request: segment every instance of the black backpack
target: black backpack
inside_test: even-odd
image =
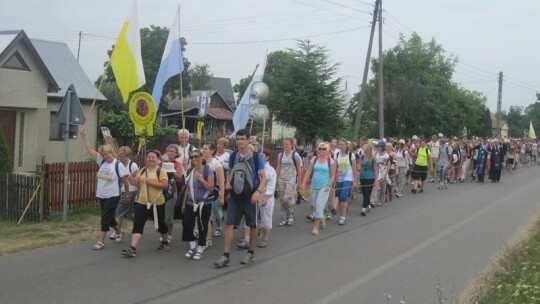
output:
[[[231,159],[235,160],[231,172],[232,176],[231,183],[232,190],[231,188],[230,194],[233,199],[245,201],[246,200],[250,200],[252,195],[255,191],[254,182],[259,170],[259,165],[258,154],[251,151],[246,158],[240,157],[238,151],[233,152]],[[253,172],[249,161],[252,157],[254,162],[255,168],[255,172]]]
[[[172,173],[173,175],[172,179],[168,177],[168,185],[167,189],[162,190],[164,197],[166,202],[174,197],[174,189],[173,185],[174,181],[174,173]],[[158,180],[159,180],[161,169],[161,168],[159,165],[157,168],[157,176]],[[141,169],[141,175],[145,173],[146,173],[147,176],[147,168],[145,167]]]

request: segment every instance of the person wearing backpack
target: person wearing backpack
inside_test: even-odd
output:
[[[80,133],[88,153],[96,162],[99,166],[97,177],[96,196],[99,200],[101,211],[101,227],[98,242],[91,248],[94,250],[100,250],[104,248],[104,243],[106,235],[110,228],[114,228],[116,235],[121,235],[122,232],[114,217],[115,213],[120,197],[120,185],[123,180],[125,187],[125,176],[129,174],[124,171],[123,167],[118,165],[113,148],[109,145],[101,145],[96,152],[93,145],[89,142],[86,136],[86,128],[82,127]]]
[[[309,180],[311,180],[311,203],[314,210],[314,224],[311,233],[313,235],[318,235],[320,229],[324,229],[326,225],[324,215],[324,210],[327,203],[330,192],[334,184],[336,171],[336,164],[329,154],[330,146],[326,141],[318,144],[318,155],[311,159],[301,185],[300,189],[305,189]]]
[[[206,164],[211,168],[215,176],[215,187],[212,194],[213,200],[212,198],[211,212],[215,219],[217,226],[221,233],[221,220],[223,216],[223,212],[221,208],[224,204],[225,192],[224,188],[225,180],[224,168],[222,164],[215,155],[216,155],[216,145],[212,142],[205,142],[201,150]],[[209,229],[207,230],[206,243],[206,248],[213,246],[212,235],[212,221],[210,218]],[[217,227],[215,231],[218,231]]]
[[[302,168],[302,160],[300,155],[293,149],[294,141],[292,138],[286,138],[283,142],[283,151],[278,156],[278,160],[276,168],[276,173],[278,174],[277,185],[278,190],[277,193],[277,197],[281,207],[281,212],[282,220],[279,224],[279,226],[289,226],[293,225],[294,216],[293,207],[295,203],[295,197],[297,185],[301,184],[303,171]]]
[[[239,149],[232,153],[229,160],[229,170],[226,185],[226,189],[230,191],[230,199],[228,203],[228,212],[226,220],[226,225],[224,233],[224,254],[214,264],[218,269],[230,265],[230,251],[233,238],[233,230],[234,226],[238,227],[243,216],[245,216],[245,221],[250,231],[250,239],[248,253],[246,257],[241,260],[241,264],[249,264],[255,262],[254,252],[257,241],[257,202],[259,202],[262,191],[265,187],[267,182],[264,167],[264,163],[262,155],[251,151],[248,146],[249,142],[250,134],[247,129],[241,129],[236,132],[236,142]]]
[[[207,164],[200,150],[193,150],[190,156],[192,166],[187,174],[186,181],[187,188],[184,195],[182,207],[183,217],[182,223],[183,227],[182,240],[189,243],[190,248],[185,254],[185,258],[190,259],[198,260],[202,259],[204,251],[206,248],[206,236],[209,229],[209,222],[211,211],[212,199],[210,194],[215,190],[215,178],[214,171]],[[193,232],[195,224],[197,225],[199,233],[198,232],[197,241]]]
[[[116,219],[118,226],[122,231],[120,235],[113,233],[108,239],[114,240],[119,244],[126,233],[122,230],[123,218],[127,217],[133,220],[134,209],[133,204],[135,202],[137,195],[137,188],[129,183],[126,179],[121,182],[120,197],[116,212]],[[131,153],[131,149],[126,146],[121,146],[118,150],[119,165],[123,167],[125,171],[129,172],[129,174],[136,175],[139,169],[138,165],[130,159]],[[127,189],[125,184],[128,184]]]
[[[356,167],[356,160],[355,155],[348,150],[347,140],[343,138],[338,140],[337,146],[338,148],[335,152],[334,158],[336,162],[336,192],[335,196],[337,197],[339,204],[339,211],[340,217],[338,221],[338,225],[345,225],[346,221],[346,215],[351,192],[351,188],[358,186],[358,179]]]
[[[165,222],[168,227],[168,240],[171,244],[173,239],[172,235],[175,217],[175,209],[181,207],[177,205],[179,188],[178,190],[178,182],[183,178],[182,165],[175,159],[178,155],[178,146],[174,144],[170,144],[166,149],[167,161],[163,161],[162,167],[167,173],[169,187],[164,191],[165,201]]]

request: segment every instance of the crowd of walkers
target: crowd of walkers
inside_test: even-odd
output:
[[[279,206],[278,226],[287,229],[295,224],[295,206],[304,201],[310,201],[312,211],[305,216],[313,223],[311,234],[317,236],[335,216],[337,225],[345,225],[350,215],[366,216],[375,208],[406,195],[405,188],[410,185],[410,196],[425,192],[425,183],[436,183],[439,190],[448,189],[448,184],[468,182],[500,182],[502,171],[512,172],[519,166],[539,165],[537,140],[523,139],[476,138],[470,139],[446,138],[441,133],[428,139],[414,135],[409,139],[371,140],[363,137],[358,144],[343,138],[329,141],[316,140],[311,146],[298,147],[294,138],[283,139],[283,150],[278,154],[276,168],[270,165],[270,150],[262,151],[247,129],[239,130],[235,135],[237,151],[228,150],[229,140],[221,137],[216,143],[208,142],[197,148],[190,144],[190,132],[184,129],[179,131],[179,144],[169,144],[163,157],[159,151],[147,151],[145,166],[140,168],[131,159],[131,149],[122,146],[116,152],[107,144],[96,150],[86,137],[86,131],[83,127],[81,135],[89,154],[99,166],[96,193],[102,212],[99,240],[91,249],[98,250],[104,249],[106,236],[112,227],[111,240],[120,243],[126,238],[122,220],[127,217],[133,221],[130,246],[120,252],[124,257],[135,257],[148,219],[153,219],[155,229],[160,233],[158,252],[168,252],[174,239],[172,233],[175,220],[182,220],[182,241],[186,243],[185,259],[200,260],[213,244],[213,238],[223,237],[223,254],[214,264],[218,269],[229,265],[235,229],[244,229],[243,237],[235,243],[238,248],[247,249],[247,254],[239,263],[248,264],[255,262],[255,247],[264,248],[269,245],[275,205]],[[357,211],[352,210],[350,203],[360,195],[362,204]],[[226,205],[226,216],[222,210]]]

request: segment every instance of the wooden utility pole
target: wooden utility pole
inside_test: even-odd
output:
[[[378,13],[379,8],[381,0],[376,0],[374,8],[371,31],[368,48],[366,58],[364,70],[363,78],[359,94],[359,100],[353,132],[353,139],[358,141],[358,135],[360,127],[362,113],[363,109],[363,105],[365,97],[365,91],[367,82],[367,78],[369,70],[369,66],[371,55],[373,40]]]
[[[501,136],[501,127],[500,123],[501,121],[502,101],[502,94],[503,76],[503,71],[499,72],[498,92],[497,107],[497,134],[500,138]]]
[[[383,57],[382,34],[382,0],[380,0],[379,3],[380,7],[379,8],[379,20],[378,18],[379,24],[379,64],[378,68],[379,86],[379,138],[382,139],[385,137],[384,133],[384,97],[383,74]]]

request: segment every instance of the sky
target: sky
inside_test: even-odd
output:
[[[328,49],[332,62],[340,64],[337,76],[344,77],[348,99],[359,90],[367,51],[374,0],[226,0],[194,0],[190,1],[158,0],[138,0],[139,27],[158,26],[170,27],[177,7],[181,7],[181,34],[188,42],[184,55],[194,64],[208,64],[214,76],[230,78],[234,86],[242,78],[250,75],[265,53],[295,47],[297,38],[307,39]],[[434,39],[441,44],[447,55],[459,57],[453,80],[467,89],[477,91],[486,96],[489,108],[495,113],[497,107],[498,73],[503,71],[502,109],[508,109],[511,105],[526,106],[537,101],[536,92],[540,92],[540,38],[540,24],[537,20],[540,12],[540,0],[383,0],[383,49],[393,48],[398,42],[400,33],[408,37],[415,31],[426,41]],[[0,30],[24,29],[30,38],[66,42],[77,57],[79,32],[83,32],[80,47],[80,64],[92,81],[102,74],[107,52],[115,42],[133,0],[103,0],[81,1],[39,0],[2,0],[0,6]],[[376,34],[372,57],[378,53],[378,35]]]

